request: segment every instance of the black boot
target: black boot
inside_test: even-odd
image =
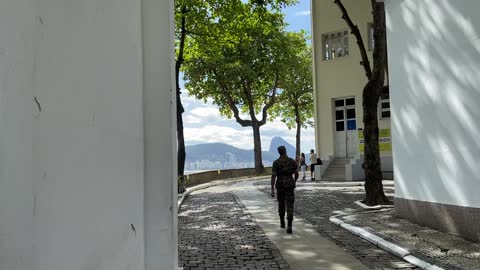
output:
[[[281,228],[285,228],[285,221],[284,216],[280,216],[280,224]]]
[[[292,226],[293,218],[288,218],[288,224],[287,231],[285,231],[289,234],[292,234]]]

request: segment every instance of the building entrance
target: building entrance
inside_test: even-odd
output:
[[[355,97],[349,97],[347,98],[340,98],[334,100],[334,112],[335,144],[335,156],[339,158],[350,158],[355,156],[358,152],[358,140],[356,119],[355,102]]]

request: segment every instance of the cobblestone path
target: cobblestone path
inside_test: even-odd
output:
[[[345,188],[321,188],[312,183],[299,181],[297,185],[295,205],[295,215],[301,217],[307,222],[314,225],[316,230],[321,235],[332,241],[337,245],[341,247],[364,264],[371,269],[378,269],[387,270],[396,269],[409,270],[413,269],[417,270],[421,269],[394,256],[370,243],[331,223],[329,219],[333,211],[348,208],[352,208],[354,201],[363,199],[363,187]],[[269,182],[264,181],[257,183],[257,188],[262,191],[268,196],[270,191]]]
[[[238,203],[236,197],[231,193],[219,188],[212,188],[191,194],[186,200],[178,216],[179,224],[179,263],[180,269],[189,270],[200,269],[204,270],[211,269],[290,269],[278,250],[265,235],[263,231],[255,222],[252,216],[245,211],[242,205]]]

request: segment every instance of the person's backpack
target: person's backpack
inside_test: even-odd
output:
[[[319,158],[317,158],[317,165],[323,165],[323,163],[321,159]]]

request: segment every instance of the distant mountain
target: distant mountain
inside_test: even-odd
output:
[[[202,169],[216,169],[233,168],[254,167],[254,154],[253,149],[248,150],[240,149],[230,145],[221,143],[210,143],[208,144],[202,144],[186,146],[186,167],[191,169],[193,168],[197,170]],[[278,158],[278,154],[277,147],[283,145],[286,147],[288,155],[293,158],[295,155],[295,148],[283,139],[280,137],[274,137],[271,142],[269,151],[263,151],[262,156],[265,166],[271,166],[271,163]]]
[[[241,162],[253,162],[254,157],[253,154],[253,149],[250,150],[240,149],[227,144],[219,143],[211,143],[207,144],[200,144],[196,145],[186,146],[186,159],[191,162],[193,161],[208,160],[212,162],[220,161],[221,162],[225,161],[226,157],[226,153],[232,153],[235,157],[236,161]],[[277,158],[278,154],[269,152],[263,151],[262,156],[265,161],[273,161]]]
[[[269,150],[272,153],[278,153],[277,150],[278,147],[284,145],[286,148],[288,156],[294,158],[296,152],[295,147],[290,144],[282,138],[280,137],[274,137],[271,142]]]

